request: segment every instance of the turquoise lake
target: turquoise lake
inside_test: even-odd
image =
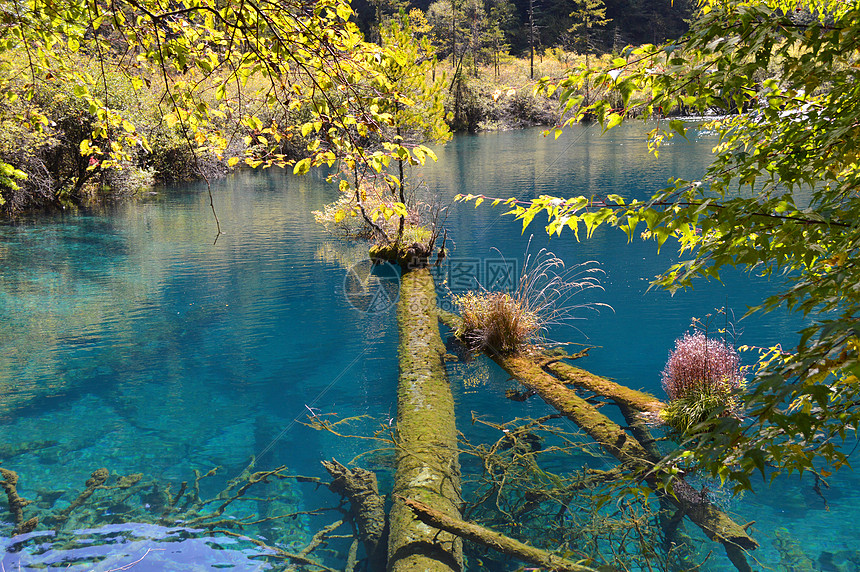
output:
[[[224,233],[215,242],[215,225],[203,184],[164,189],[139,201],[0,223],[0,462],[19,474],[18,493],[36,502],[24,510],[28,517],[47,507],[70,507],[99,467],[122,476],[137,473],[174,491],[217,466],[218,473],[200,481],[201,496],[212,496],[251,466],[255,472],[285,466],[284,475],[326,479],[320,461],[335,458],[377,471],[383,489],[390,486],[392,456],[367,439],[347,439],[307,426],[311,420],[356,418],[346,432],[368,436],[389,425],[396,414],[397,324],[393,305],[355,297],[349,277],[366,270],[366,245],[345,243],[316,224],[311,213],[337,197],[321,176],[296,177],[280,171],[239,173],[212,183],[214,200]],[[556,141],[533,130],[462,136],[437,149],[439,162],[411,172],[412,182],[422,182],[422,200],[446,204],[450,256],[438,275],[452,292],[522,271],[524,253],[548,248],[570,266],[594,260],[601,270],[602,290],[590,290],[574,302],[609,304],[597,312],[584,307],[572,325],[552,328],[551,339],[595,346],[578,366],[663,398],[659,376],[670,350],[695,317],[706,320],[721,307],[730,312],[710,319],[716,329],[730,321],[740,346],[795,345],[801,317],[779,313],[739,318],[778,286],[764,278],[728,271],[723,284],[700,282],[694,290],[675,294],[648,290],[649,280],[677,259],[669,243],[658,256],[653,242],[629,242],[620,231],[604,230],[578,243],[571,232],[548,239],[538,218],[526,231],[496,206],[453,203],[455,193],[522,198],[614,193],[642,198],[674,176],[694,179],[702,175],[715,140],[706,133],[665,145],[658,160],[646,153],[644,126],[619,127],[601,138],[598,127],[574,127]],[[183,528],[121,522],[108,504],[74,543],[58,543],[46,532],[11,539],[11,515],[0,501],[0,563],[5,571],[48,569],[108,571],[134,563],[133,570],[269,570],[255,536],[298,553],[318,530],[339,518],[337,497],[315,483],[276,479],[257,494],[276,500],[237,502],[232,516],[294,514],[288,521],[248,528],[239,538]],[[813,570],[860,570],[860,543],[855,522],[860,503],[860,477],[847,468],[832,477],[819,496],[812,476],[779,479],[739,498],[715,491],[721,506],[742,523],[755,521],[748,532],[762,545],[749,557],[754,570],[790,570],[784,555],[786,542],[808,557]],[[481,358],[448,366],[461,431],[472,441],[495,439],[492,430],[472,423],[473,411],[494,424],[551,412],[537,397],[518,403],[504,396],[517,385],[491,361]],[[719,544],[701,542],[705,570],[734,570]],[[348,538],[329,545],[325,563],[343,570]],[[515,570],[523,564],[496,559],[487,569]],[[446,304],[447,290],[440,285],[441,304]],[[477,467],[463,459],[464,473]],[[702,535],[688,524],[690,536]]]

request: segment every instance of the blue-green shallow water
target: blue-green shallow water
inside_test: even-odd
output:
[[[213,494],[257,456],[257,470],[287,465],[289,473],[324,477],[319,461],[334,457],[345,462],[373,447],[365,441],[340,439],[304,426],[310,411],[339,418],[365,415],[349,431],[370,433],[395,415],[397,371],[394,309],[369,315],[354,309],[344,292],[345,269],[363,257],[360,247],[347,247],[326,235],[309,214],[334,198],[334,191],[315,178],[297,179],[279,172],[245,173],[214,183],[215,203],[225,232],[213,246],[215,227],[202,186],[170,189],[139,203],[120,205],[103,212],[66,213],[0,226],[0,445],[44,441],[32,451],[4,453],[3,466],[19,472],[22,497],[45,501],[49,491],[68,491],[60,502],[72,502],[93,470],[102,466],[121,475],[138,472],[175,484],[218,465],[223,470],[207,485]],[[642,196],[675,175],[694,178],[702,172],[713,141],[677,142],[663,148],[658,162],[645,153],[642,128],[632,125],[599,139],[597,129],[575,128],[555,142],[534,130],[458,138],[438,151],[440,162],[413,174],[446,201],[459,192],[503,197],[616,193]],[[674,259],[669,245],[658,258],[651,243],[628,244],[620,232],[604,231],[579,244],[570,233],[548,240],[536,220],[530,252],[547,246],[571,265],[588,260],[600,261],[605,291],[588,293],[581,299],[609,303],[615,311],[584,312],[577,328],[554,329],[553,338],[598,346],[581,365],[595,372],[661,394],[658,376],[674,340],[697,318],[725,305],[739,315],[773,288],[767,281],[729,273],[723,285],[701,283],[693,293],[646,292],[648,280]],[[853,526],[854,511],[860,504],[856,475],[846,470],[831,481],[828,512],[809,479],[787,479],[727,504],[740,522],[757,521],[751,531],[761,543],[756,569],[781,569],[773,541],[776,528],[785,526],[814,560],[823,552],[860,549]],[[74,570],[107,570],[140,558],[149,547],[167,551],[147,553],[134,570],[259,569],[258,549],[243,541],[144,525],[131,525],[121,533],[96,532],[90,553],[33,554],[37,541],[2,557],[5,570],[27,569],[29,563],[81,558]],[[452,204],[446,224],[454,247],[444,273],[453,289],[477,276],[484,282],[501,259],[520,265],[530,236],[486,203],[480,207]],[[468,423],[474,410],[497,422],[546,413],[547,407],[535,399],[515,404],[502,396],[513,384],[494,366],[480,360],[450,369],[461,428],[474,438],[491,436]],[[738,322],[739,343],[761,346],[781,342],[792,346],[799,320],[776,314]],[[330,493],[287,481],[265,491],[280,498],[279,510],[302,511],[337,504]],[[291,520],[267,537],[298,551],[316,530],[337,518],[328,514]],[[373,454],[362,463],[381,472],[384,489],[391,457]],[[718,547],[707,564],[713,570],[732,569]],[[92,559],[109,545],[112,558],[96,565]]]

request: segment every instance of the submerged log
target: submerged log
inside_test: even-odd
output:
[[[475,542],[522,561],[531,563],[549,571],[570,572],[595,572],[593,568],[589,568],[540,549],[528,545],[481,526],[458,519],[445,514],[419,501],[411,499],[403,499],[404,503],[412,510],[420,520],[430,526],[451,532],[465,539]]]
[[[649,437],[644,445],[565,385],[570,384],[613,399],[628,419],[632,418],[634,412],[655,413],[663,404],[648,394],[633,390],[546,356],[536,360],[520,355],[507,356],[487,354],[528,389],[538,394],[549,404],[579,426],[608,452],[617,458],[624,467],[644,475],[646,481],[660,496],[662,501],[669,502],[704,531],[709,538],[723,544],[729,558],[740,572],[750,571],[744,552],[758,547],[758,543],[748,535],[745,528],[736,523],[680,477],[673,481],[673,494],[667,494],[661,486],[658,476],[650,472],[659,459]],[[439,311],[439,319],[453,330],[457,330],[462,319],[454,313]],[[642,427],[634,427],[634,433],[641,431]]]
[[[33,502],[19,496],[17,490],[18,474],[13,471],[0,467],[0,484],[6,494],[8,502],[9,510],[12,514],[15,526],[13,533],[14,535],[32,532],[38,524],[38,517],[33,517],[25,521],[23,511],[24,507]]]
[[[550,405],[555,408],[580,427],[608,452],[614,456],[627,468],[643,475],[647,483],[662,496],[681,510],[712,539],[723,544],[732,562],[742,571],[747,563],[742,551],[758,548],[758,543],[747,534],[746,530],[717,508],[682,479],[674,479],[672,495],[662,492],[660,478],[651,471],[658,460],[620,426],[612,421],[559,380],[542,369],[538,363],[521,355],[508,356],[492,355],[492,359],[513,377],[538,394]]]
[[[384,498],[379,494],[376,476],[373,472],[361,468],[349,469],[335,460],[321,462],[334,479],[329,486],[330,490],[350,500],[356,524],[368,558],[368,567],[372,570],[384,570],[386,566],[386,548],[387,523],[384,507]]]
[[[458,536],[429,526],[418,519],[402,499],[414,499],[432,506],[449,517],[460,518],[460,480],[453,398],[444,367],[445,348],[439,334],[434,280],[426,268],[403,273],[398,305],[400,378],[399,382],[396,442],[397,464],[394,485],[395,500],[390,513],[390,529],[388,550],[389,570],[395,572],[412,571],[459,571],[463,569],[462,541]]]
[[[86,488],[69,506],[58,514],[55,519],[57,523],[57,529],[68,520],[71,513],[86,502],[96,489],[101,488],[110,475],[109,471],[105,468],[99,468],[92,473],[90,478],[85,483]]]

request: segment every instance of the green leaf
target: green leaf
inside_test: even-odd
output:
[[[674,131],[680,135],[687,140],[686,127],[683,121],[677,120],[671,120],[669,123],[670,128]]]

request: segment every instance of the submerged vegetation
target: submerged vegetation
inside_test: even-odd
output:
[[[306,511],[296,508],[295,487],[301,482],[330,486],[337,493],[337,487],[318,478],[289,474],[284,466],[268,470],[251,472],[253,461],[246,471],[223,484],[216,492],[209,483],[218,479],[219,467],[205,472],[199,471],[173,491],[173,484],[141,474],[119,475],[104,468],[94,470],[82,490],[56,491],[43,489],[36,502],[18,497],[19,474],[0,468],[1,484],[11,507],[19,507],[13,513],[15,527],[9,553],[29,553],[31,557],[18,562],[36,568],[56,565],[56,552],[67,567],[74,565],[91,566],[106,558],[96,548],[101,543],[110,543],[110,536],[146,534],[144,525],[156,525],[167,543],[190,538],[203,538],[197,556],[206,557],[205,545],[213,542],[207,535],[239,541],[238,550],[252,548],[258,551],[256,557],[268,562],[306,566],[314,570],[326,569],[315,550],[328,541],[326,537],[345,522],[343,517],[327,527],[318,535],[309,539],[304,528],[309,516],[333,513],[346,516],[335,507],[322,507]],[[120,553],[114,559],[124,569],[140,561],[122,562]],[[301,550],[291,551],[286,547],[306,541],[310,540]],[[107,525],[104,538],[100,538],[99,528]],[[80,548],[91,547],[91,553]],[[152,550],[148,549],[141,560]]]

